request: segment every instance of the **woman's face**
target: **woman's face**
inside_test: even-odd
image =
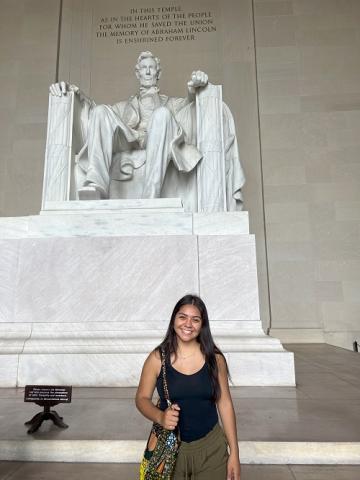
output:
[[[175,332],[179,339],[185,342],[189,342],[197,338],[200,332],[202,325],[202,320],[200,312],[198,308],[194,305],[188,304],[181,307],[175,316],[174,327]]]

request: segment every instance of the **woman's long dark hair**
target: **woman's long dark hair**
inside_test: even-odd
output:
[[[187,305],[193,305],[198,308],[201,316],[202,322],[200,333],[196,339],[200,346],[201,351],[205,358],[209,371],[212,385],[213,399],[216,403],[219,400],[221,393],[218,375],[218,366],[216,358],[216,354],[220,354],[224,358],[228,375],[229,377],[229,372],[226,360],[222,352],[215,344],[211,333],[208,315],[206,307],[202,299],[196,295],[188,294],[181,298],[176,304],[172,313],[169,325],[164,339],[160,345],[155,349],[159,351],[164,349],[167,360],[170,361],[170,357],[173,353],[176,359],[178,345],[177,338],[174,328],[174,324],[176,315],[182,306]]]

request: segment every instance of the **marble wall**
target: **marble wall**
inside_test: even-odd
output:
[[[251,231],[256,234],[260,290],[261,314],[265,328],[270,325],[268,294],[270,298],[272,332],[285,340],[327,341],[349,347],[359,331],[360,245],[360,188],[359,137],[360,117],[360,60],[358,54],[360,39],[360,3],[356,0],[240,0],[215,1],[196,2],[202,10],[210,6],[217,16],[218,40],[202,41],[199,48],[203,55],[199,66],[199,52],[189,48],[186,42],[171,47],[176,54],[174,62],[163,46],[158,53],[164,61],[163,90],[175,95],[182,95],[188,70],[197,66],[207,69],[213,81],[224,84],[225,99],[232,107],[237,124],[241,153],[247,178],[246,207],[250,214]],[[1,0],[0,40],[0,216],[35,215],[40,209],[46,126],[48,85],[56,78],[60,0]],[[100,101],[108,101],[132,93],[130,71],[122,84],[106,83],[106,95],[100,94],[99,85],[103,79],[102,72],[109,68],[112,47],[101,61],[97,48],[94,55],[98,66],[91,77],[85,74],[92,59],[80,54],[87,36],[69,35],[69,21],[76,19],[85,27],[90,19],[80,9],[94,1],[64,0],[60,64],[60,73],[80,84]],[[143,44],[122,52],[122,59],[130,65],[136,52],[150,46]],[[100,3],[104,9],[115,3],[108,0]],[[185,69],[178,69],[180,56],[184,61]],[[195,2],[179,2],[187,8]],[[71,54],[70,44],[79,46]],[[258,127],[258,106],[260,114],[260,131]]]
[[[279,2],[255,0],[255,33],[256,43],[266,231],[269,272],[269,282],[273,332],[285,340],[300,338],[311,340],[322,340],[351,348],[353,339],[360,337],[360,184],[360,58],[358,54],[360,43],[360,2],[352,0],[291,0]]]
[[[36,213],[40,210],[44,159],[48,95],[48,85],[54,81],[56,70],[57,44],[60,0],[1,0],[0,5],[1,12],[0,19],[0,185],[0,216],[13,216]]]

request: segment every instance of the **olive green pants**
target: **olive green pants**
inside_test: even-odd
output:
[[[173,476],[173,480],[226,480],[228,453],[226,439],[221,427],[218,423],[206,436],[198,440],[191,442],[181,442]]]

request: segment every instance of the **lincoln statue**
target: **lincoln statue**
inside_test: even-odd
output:
[[[159,59],[147,50],[139,55],[135,68],[135,73],[139,83],[139,91],[127,100],[111,105],[98,105],[81,91],[78,86],[60,82],[50,86],[50,93],[55,96],[66,95],[68,91],[74,91],[85,105],[87,113],[87,129],[86,142],[87,154],[79,158],[78,163],[81,174],[78,183],[78,193],[80,200],[85,191],[87,199],[94,193],[94,198],[106,199],[111,197],[110,187],[112,178],[121,182],[131,182],[137,170],[142,170],[141,187],[135,196],[145,199],[161,197],[169,165],[180,175],[178,183],[182,185],[182,196],[189,195],[190,186],[184,187],[187,181],[191,185],[191,174],[204,157],[196,144],[196,121],[195,100],[196,92],[208,85],[208,75],[200,70],[192,72],[187,85],[187,94],[186,98],[170,97],[160,93],[158,84],[161,74],[161,67]],[[224,119],[225,152],[228,196],[230,201],[227,210],[237,210],[241,201],[241,189],[244,179],[237,151],[235,129],[230,111],[224,103],[223,113]],[[117,165],[113,166],[116,153],[118,160]],[[172,183],[177,182],[173,174]]]

